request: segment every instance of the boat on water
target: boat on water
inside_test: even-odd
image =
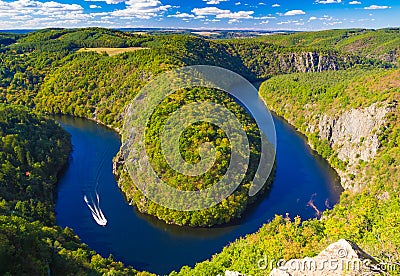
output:
[[[104,215],[100,207],[100,202],[98,193],[96,191],[97,205],[93,198],[92,199],[90,203],[86,195],[84,195],[84,200],[86,204],[90,210],[93,218],[98,225],[102,226],[106,226],[108,221],[107,220]]]

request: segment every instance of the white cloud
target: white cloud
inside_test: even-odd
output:
[[[220,18],[220,19],[224,18],[235,19],[250,19],[252,18],[252,14],[254,14],[254,11],[239,11],[237,12],[232,12],[224,14],[220,14],[216,15],[216,18]]]
[[[269,19],[276,19],[276,17],[274,16],[263,16],[259,17],[254,17],[254,19],[262,20]]]
[[[106,2],[108,4],[116,4],[126,1],[124,0],[85,0],[83,1],[90,2]]]
[[[171,8],[173,6],[167,5],[163,5],[160,1],[156,0],[129,0],[125,2],[127,6],[125,9],[113,11],[110,15],[117,16],[121,16],[137,18],[142,19],[149,19],[157,16],[161,14]]]
[[[323,4],[329,4],[340,3],[343,1],[341,0],[316,0],[316,3]]]
[[[203,1],[207,3],[205,4],[212,5],[216,5],[221,3],[222,2],[226,2],[230,0],[204,0]]]
[[[286,16],[302,15],[307,14],[302,10],[292,10],[288,11],[285,13],[283,14]]]
[[[167,17],[183,18],[193,18],[196,16],[192,14],[184,13],[177,12],[176,14],[168,15]]]
[[[387,9],[391,7],[387,6],[384,6],[374,5],[370,5],[372,6],[364,7],[365,10],[374,10],[383,9]]]
[[[248,19],[253,18],[252,16],[254,13],[254,11],[241,11],[233,12],[229,10],[226,10],[220,9],[216,7],[207,7],[203,8],[195,8],[191,11],[197,16],[216,16],[216,18],[221,19],[225,18],[230,19]],[[236,22],[238,21],[234,21],[232,22]]]
[[[263,2],[259,2],[258,5],[265,5],[267,4]]]
[[[331,16],[325,15],[324,15],[323,17],[319,18],[319,20],[324,21],[329,21],[327,22],[333,21],[337,20],[336,21],[338,20]]]
[[[12,20],[25,20],[30,19],[33,17],[30,15],[14,15],[10,17]]]
[[[211,23],[220,21],[231,24],[242,23],[247,19],[254,19],[254,25],[267,24],[291,24],[292,27],[301,26],[308,22],[312,26],[317,23],[323,26],[332,26],[345,23],[354,23],[359,26],[368,26],[357,22],[364,22],[342,18],[338,19],[330,16],[318,17],[309,15],[296,17],[296,15],[306,15],[306,9],[290,10],[280,13],[274,13],[280,9],[275,9],[273,14],[256,15],[253,6],[246,7],[242,0],[231,1],[232,6],[238,6],[234,9],[212,6],[229,0],[202,0],[203,8],[195,8],[190,11],[183,12],[180,8],[173,5],[167,5],[165,0],[87,0],[85,8],[78,4],[66,4],[58,2],[62,0],[0,0],[0,29],[24,28],[28,29],[50,27],[69,27],[100,26],[108,27],[133,26],[147,26],[139,19],[148,19],[153,18],[154,21],[162,18],[166,21],[170,18],[179,18],[185,21],[192,21],[198,18]],[[371,19],[364,19],[372,26],[372,10],[383,10],[392,8],[387,3],[380,5],[379,1],[375,1],[376,5],[367,5],[365,0],[313,0],[311,2],[323,4],[345,3],[351,5],[363,5],[359,8],[367,10],[365,15]],[[266,5],[270,7],[281,7],[278,0],[271,1],[259,0],[252,4]],[[126,7],[113,6],[111,10],[104,13],[101,6],[105,7],[105,3],[113,4],[125,2]],[[279,16],[287,16],[286,18]],[[302,22],[300,18],[304,18]]]
[[[58,21],[59,19],[72,20],[77,20],[81,21],[90,19],[93,17],[89,14],[79,13],[67,13],[63,14],[57,16]]]
[[[291,24],[297,26],[303,26],[305,23],[301,20],[288,20],[286,21],[278,22],[277,25],[286,25]]]
[[[195,8],[191,11],[195,14],[198,15],[205,15],[203,16],[210,15],[214,15],[230,13],[230,10],[223,10],[216,7],[206,7],[204,8]]]
[[[5,17],[26,15],[37,16],[51,16],[56,17],[63,14],[74,13],[83,13],[83,7],[77,4],[64,4],[52,1],[48,2],[41,2],[33,0],[19,0],[11,2],[7,2],[0,0],[0,17]]]
[[[90,14],[92,17],[97,16],[102,16],[102,19],[110,19],[111,17],[109,16],[109,12],[93,12],[95,13],[90,13]]]
[[[0,0],[0,28],[7,29],[20,28],[28,28],[63,27],[70,27],[83,26],[94,17],[90,14],[85,14],[82,6],[77,4],[69,4],[59,3],[54,1],[42,2],[34,0],[19,0],[8,2]],[[8,22],[5,25],[4,22]]]
[[[332,22],[323,22],[324,25],[330,26],[334,26],[339,24],[343,24],[343,22],[339,21],[334,21]]]
[[[293,21],[290,20],[286,21],[278,22],[277,25],[291,24],[292,22]]]
[[[210,22],[219,22],[222,20],[218,19],[209,19],[207,18],[201,21]]]

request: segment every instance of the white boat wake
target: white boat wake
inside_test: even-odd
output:
[[[104,226],[107,224],[107,220],[104,215],[100,207],[100,202],[98,194],[96,190],[97,205],[96,203],[93,199],[92,196],[90,203],[86,195],[84,195],[84,200],[86,204],[90,210],[94,219],[98,225],[99,224],[100,226]]]
[[[83,179],[85,179],[85,184],[83,188],[83,198],[86,204],[90,211],[93,218],[98,225],[102,226],[106,226],[108,222],[100,206],[100,198],[97,190],[99,183],[100,175],[107,156],[111,149],[109,145],[100,157],[100,162],[96,169],[92,167],[87,168],[86,166],[87,163],[81,167]]]

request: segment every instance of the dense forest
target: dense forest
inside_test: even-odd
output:
[[[355,45],[350,52],[342,50],[349,48],[332,47],[326,39],[330,36],[337,36],[336,44],[368,34],[375,37],[375,31],[358,31],[352,36],[345,36],[342,31],[322,32],[314,34],[316,40],[312,43],[312,34],[303,34],[304,38],[294,40],[305,44],[289,44],[291,37],[299,34],[269,36],[261,39],[212,40],[186,35],[141,35],[95,28],[73,30],[49,29],[15,37],[19,42],[2,47],[0,55],[0,97],[3,102],[23,104],[45,112],[67,114],[95,119],[115,127],[120,126],[120,116],[126,103],[133,98],[144,84],[161,72],[184,65],[206,64],[219,66],[235,71],[250,80],[254,81],[285,73],[346,69],[356,65],[368,67],[394,67],[395,58],[387,59],[387,55],[396,55],[396,50],[381,50],[376,54],[372,54],[374,45],[360,45],[356,52]],[[145,48],[134,52],[123,53],[111,57],[91,52],[78,52],[79,49],[90,47],[130,47],[133,46]],[[380,30],[376,39],[378,44],[386,45],[388,36],[394,39],[400,36],[398,30]]]
[[[195,268],[183,267],[181,271],[171,275],[215,275],[228,270],[239,271],[248,275],[265,275],[272,267],[261,271],[256,264],[264,256],[277,260],[282,258],[286,260],[308,256],[314,256],[330,244],[342,238],[355,242],[380,261],[395,264],[399,262],[400,235],[397,230],[400,226],[399,214],[400,210],[399,189],[400,169],[400,120],[398,104],[400,99],[399,70],[369,70],[355,69],[335,72],[311,73],[299,73],[274,77],[263,83],[260,90],[261,95],[271,109],[288,120],[309,138],[310,144],[336,169],[346,171],[346,163],[339,159],[327,141],[319,139],[318,132],[311,131],[308,127],[313,118],[322,114],[339,114],[352,108],[365,108],[374,103],[388,104],[392,111],[387,114],[387,123],[380,129],[379,138],[382,143],[378,153],[373,160],[366,162],[361,159],[357,168],[358,174],[355,180],[363,185],[363,189],[359,191],[346,190],[342,193],[339,204],[322,214],[322,219],[314,219],[302,221],[300,217],[293,218],[278,216],[255,233],[240,239],[226,247],[209,261],[197,264]],[[398,275],[400,272],[397,267],[389,271],[390,275]]]
[[[97,28],[80,29],[47,29],[25,34],[0,34],[0,93],[2,134],[0,184],[1,192],[0,273],[23,274],[44,274],[49,270],[54,274],[100,274],[105,273],[136,274],[132,268],[126,268],[111,257],[104,259],[80,242],[70,228],[62,229],[54,225],[54,192],[58,171],[64,166],[70,148],[68,138],[59,126],[42,116],[48,114],[67,114],[97,120],[118,130],[121,126],[125,106],[147,82],[162,72],[185,65],[204,64],[220,66],[234,71],[253,81],[269,79],[262,85],[261,93],[268,106],[293,124],[308,137],[313,147],[337,169],[346,171],[346,162],[339,159],[329,144],[307,128],[310,119],[317,115],[343,112],[348,109],[366,107],[374,103],[385,103],[397,106],[399,91],[397,79],[400,29],[365,30],[359,29],[273,35],[248,39],[212,40],[190,35],[160,35],[140,34]],[[376,157],[370,162],[360,162],[358,170],[365,172],[353,180],[369,184],[359,193],[345,191],[338,205],[323,214],[323,219],[303,221],[299,218],[276,218],[255,233],[235,241],[210,260],[199,264],[194,268],[183,267],[179,274],[205,275],[223,273],[227,269],[254,275],[266,272],[257,270],[257,261],[262,256],[291,258],[315,254],[326,245],[340,238],[347,238],[356,242],[373,255],[394,262],[399,262],[400,238],[395,230],[399,225],[398,215],[400,207],[397,190],[399,175],[399,122],[397,109],[387,116],[388,123],[380,133],[381,146]],[[220,216],[207,220],[176,213],[164,217],[155,205],[146,207],[148,212],[168,221],[180,224],[207,225],[227,221],[241,214],[251,199],[243,196],[242,189],[229,204],[238,207],[229,210],[227,217]],[[79,49],[142,47],[143,49],[111,56]],[[140,194],[127,191],[135,187],[122,174],[120,182],[128,195],[140,198]],[[192,144],[183,144],[191,158],[197,159],[192,150],[200,139],[195,139]],[[207,129],[213,136],[220,135],[213,125],[198,127]],[[216,175],[224,172],[222,167],[213,171]],[[160,113],[155,120],[161,120],[165,114]],[[307,113],[302,109],[306,104],[309,108]],[[148,131],[158,131],[156,125]],[[204,97],[213,96],[205,92]]]
[[[0,112],[1,139],[0,144],[1,151],[0,156],[1,167],[0,178],[0,194],[5,205],[2,207],[9,207],[3,211],[11,213],[15,213],[29,220],[40,220],[46,225],[50,225],[55,223],[54,215],[52,213],[54,189],[56,181],[57,174],[65,164],[70,150],[69,137],[61,128],[52,121],[43,119],[36,116],[23,107],[0,105]]]
[[[130,201],[134,202],[140,211],[153,215],[169,223],[193,226],[210,226],[229,222],[235,218],[239,218],[245,210],[248,204],[254,202],[257,198],[248,196],[251,181],[254,177],[259,164],[261,144],[260,132],[253,118],[238,104],[224,92],[218,90],[195,88],[175,92],[167,98],[154,110],[146,129],[146,148],[150,163],[160,179],[179,190],[192,191],[203,190],[215,185],[225,174],[228,168],[231,155],[231,143],[227,136],[221,128],[211,123],[199,122],[188,127],[182,134],[179,144],[180,151],[184,160],[192,165],[200,163],[199,146],[209,141],[215,148],[216,159],[214,165],[206,173],[196,176],[190,176],[181,174],[172,169],[167,162],[162,151],[160,138],[167,120],[181,105],[186,105],[197,102],[205,102],[219,104],[225,107],[234,114],[242,126],[249,142],[250,156],[246,175],[235,192],[218,204],[208,208],[197,211],[182,211],[174,210],[161,206],[150,200],[146,200],[145,196],[140,191],[133,183],[126,170],[120,167],[118,172],[120,179],[120,187]],[[271,177],[263,188],[268,189],[272,179]]]
[[[98,274],[108,271],[114,271],[123,274],[133,274],[137,272],[130,268],[126,268],[120,263],[113,260],[112,256],[106,259],[97,254],[81,242],[71,229],[67,228],[63,229],[55,225],[54,206],[55,187],[58,175],[66,164],[71,147],[68,134],[61,127],[52,120],[36,115],[24,107],[1,104],[0,109],[0,129],[1,133],[0,148],[0,161],[1,165],[0,180],[0,275],[36,275],[53,274],[57,275]]]

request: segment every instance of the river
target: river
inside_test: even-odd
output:
[[[291,219],[297,215],[305,219],[315,217],[315,210],[306,204],[312,198],[314,203],[321,211],[336,204],[342,191],[338,177],[328,163],[313,152],[307,144],[305,138],[282,119],[274,117],[277,139],[277,166],[276,175],[270,192],[266,194],[244,214],[243,218],[228,225],[205,229],[198,229],[168,225],[152,217],[139,213],[127,203],[119,189],[112,173],[112,160],[118,151],[121,144],[119,135],[112,130],[88,120],[64,116],[56,118],[71,135],[73,150],[71,154],[68,167],[58,185],[58,196],[56,206],[56,219],[59,226],[72,228],[82,241],[105,257],[112,253],[115,260],[121,261],[138,269],[164,275],[185,265],[193,266],[197,262],[205,260],[239,237],[255,232],[263,224],[274,218],[275,214],[290,214]],[[83,190],[92,188],[82,183],[93,183],[97,188],[101,209],[108,221],[105,227],[99,226],[94,220],[83,198]]]

